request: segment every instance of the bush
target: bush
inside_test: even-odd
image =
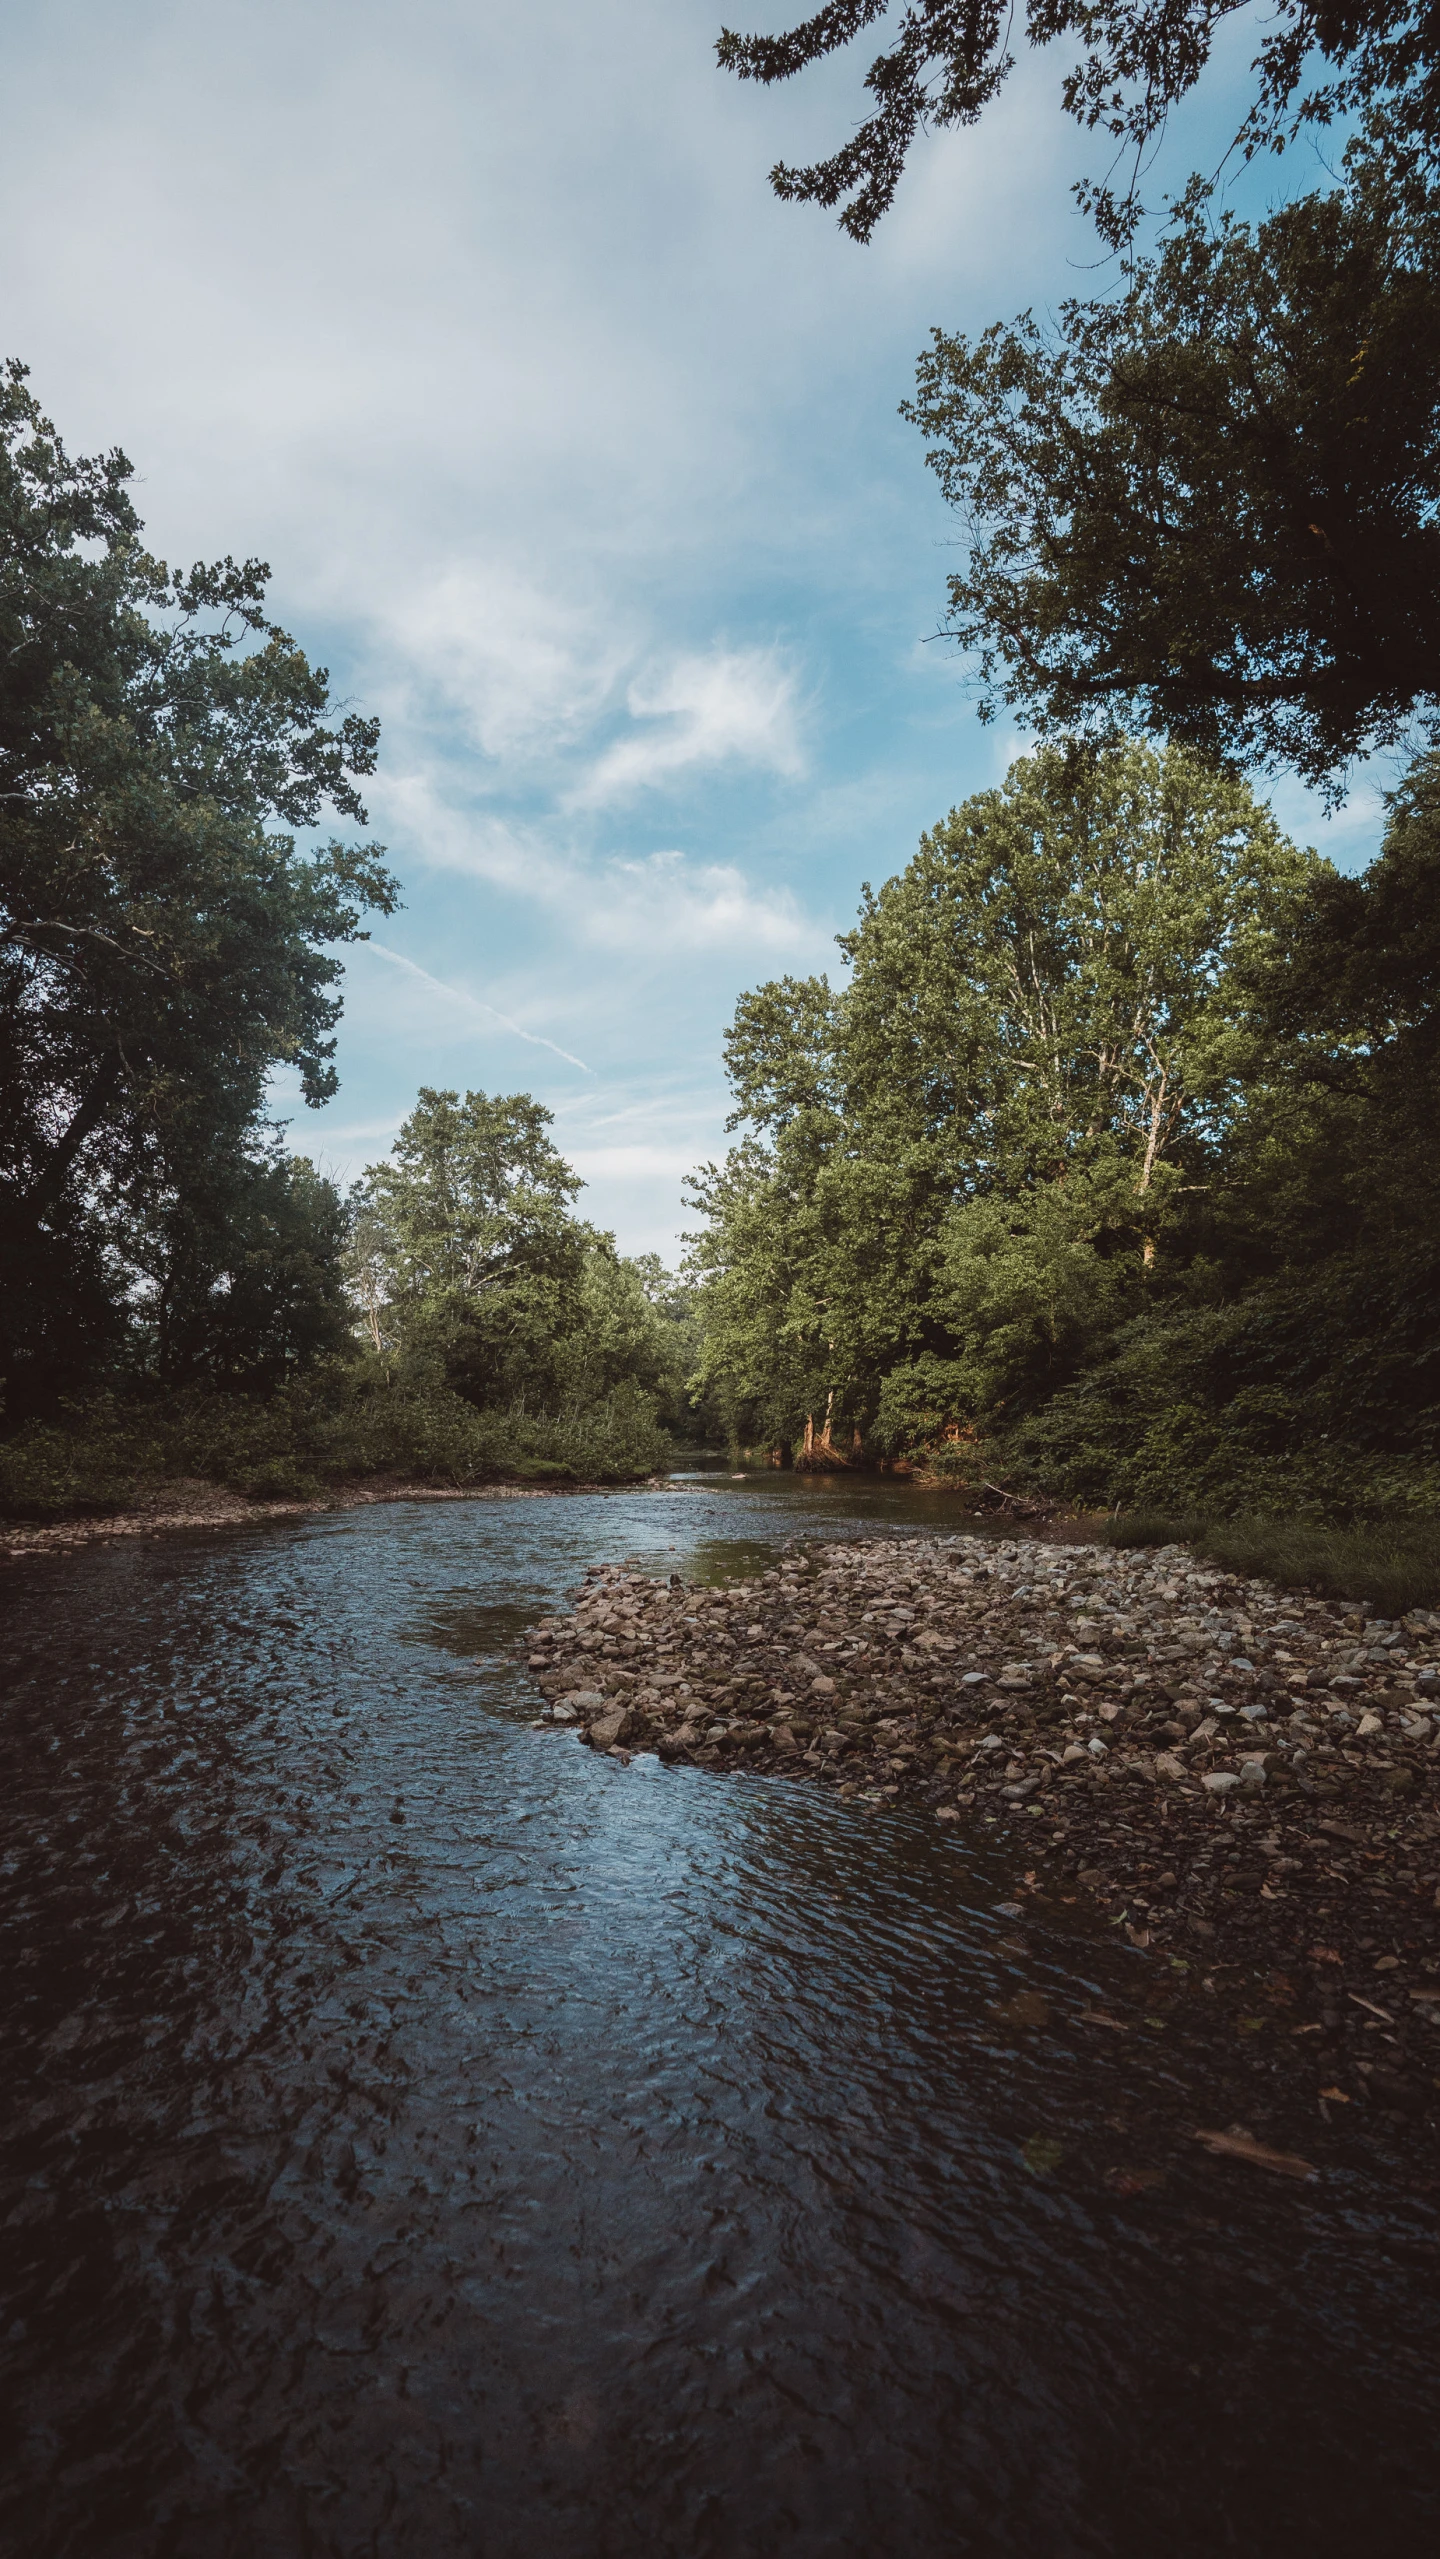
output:
[[[1440,1459],[1436,1452],[1437,1415],[1422,1405],[1418,1375],[1407,1441],[1375,1393],[1375,1360],[1358,1382],[1345,1371],[1355,1346],[1335,1332],[1334,1311],[1298,1287],[1276,1285],[1225,1308],[1185,1308],[1148,1316],[1120,1330],[1111,1353],[1010,1433],[1006,1459],[1029,1479],[1084,1505],[1216,1520],[1290,1517],[1316,1525],[1340,1526],[1369,1519],[1440,1517]]]
[[[670,1443],[656,1422],[654,1398],[628,1381],[590,1405],[553,1414],[516,1408],[485,1413],[444,1387],[390,1383],[376,1363],[336,1364],[265,1399],[200,1391],[161,1402],[108,1400],[65,1409],[59,1422],[28,1425],[0,1445],[0,1515],[35,1518],[113,1511],[169,1480],[188,1476],[223,1484],[256,1499],[307,1499],[357,1476],[393,1475],[461,1489],[492,1482],[629,1482],[666,1465]]]
[[[1397,1616],[1416,1606],[1433,1607],[1440,1599],[1440,1521],[1396,1521],[1337,1528],[1258,1517],[1207,1522],[1192,1516],[1139,1511],[1112,1519],[1101,1532],[1104,1542],[1119,1546],[1189,1545],[1229,1571],[1330,1597],[1367,1602],[1382,1615]]]

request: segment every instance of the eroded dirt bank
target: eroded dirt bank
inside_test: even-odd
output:
[[[1398,1623],[1201,1566],[1182,1548],[1139,1551],[953,1535],[921,1541],[866,1538],[789,1549],[762,1577],[713,1588],[598,1567],[576,1593],[573,1616],[542,1619],[529,1638],[546,1718],[621,1758],[648,1748],[668,1762],[787,1775],[872,1804],[912,1801],[945,1822],[1003,1825],[1017,1847],[1017,1909],[1046,1900],[1096,1912],[1171,1981],[1260,2006],[1237,2030],[1278,2035],[1277,2066],[1313,2079],[1320,2114],[1354,2103],[1435,2119],[1440,2062],[1440,1615],[1418,1610]]]

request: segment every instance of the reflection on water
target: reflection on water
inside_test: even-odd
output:
[[[1213,2118],[1219,2065],[1163,2014],[1143,2028],[1135,1957],[1014,1909],[1015,1861],[909,1815],[869,1814],[794,1785],[616,1765],[531,1724],[517,1633],[602,1558],[719,1575],[802,1527],[953,1522],[952,1498],[773,1478],[568,1500],[397,1506],[217,1538],[176,1538],[14,1566],[3,1590],[7,1710],[0,1750],[7,2074],[4,2523],[11,2545],[39,2554],[380,2554],[731,2559],[737,2554],[1279,2554],[1421,2549],[1440,2518],[1433,2422],[1437,2373],[1433,2200],[1357,2172],[1319,2189],[1276,2186],[1196,2153],[1185,2128]],[[1079,2012],[1129,2001],[1134,2033],[1096,2036]]]

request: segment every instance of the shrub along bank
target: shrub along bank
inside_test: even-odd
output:
[[[198,1478],[261,1499],[310,1499],[357,1479],[386,1475],[457,1489],[502,1482],[623,1482],[641,1479],[668,1461],[672,1443],[656,1421],[654,1400],[631,1382],[571,1414],[528,1413],[521,1405],[482,1412],[442,1385],[421,1389],[386,1381],[383,1373],[360,1363],[299,1381],[263,1399],[198,1391],[154,1402],[105,1400],[28,1427],[0,1445],[0,1514],[35,1519],[118,1512],[168,1482]]]

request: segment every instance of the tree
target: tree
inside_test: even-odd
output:
[[[379,1323],[395,1335],[410,1358],[438,1364],[449,1384],[478,1404],[551,1393],[557,1384],[556,1349],[581,1323],[585,1266],[592,1232],[573,1216],[571,1202],[583,1186],[547,1135],[553,1116],[531,1097],[423,1088],[387,1163],[369,1167],[355,1205],[361,1217],[371,1305],[380,1300]]]
[[[147,1366],[168,1387],[199,1386],[270,1394],[301,1372],[348,1349],[352,1321],[343,1272],[348,1220],[339,1190],[305,1158],[286,1155],[277,1143],[263,1156],[248,1148],[236,1160],[212,1162],[207,1179],[195,1179],[157,1204],[138,1223],[127,1258],[137,1274],[134,1311],[148,1350]]]
[[[928,128],[976,124],[1013,67],[1014,11],[1007,0],[906,0],[893,46],[875,57],[864,81],[876,109],[840,149],[806,168],[777,163],[770,184],[782,199],[841,206],[840,226],[865,243],[892,202],[916,134]],[[1236,139],[1243,152],[1281,148],[1305,122],[1319,125],[1384,101],[1405,136],[1430,148],[1440,128],[1440,55],[1434,11],[1418,0],[1278,0],[1252,68],[1255,92]],[[1107,136],[1132,175],[1118,191],[1107,180],[1081,190],[1113,245],[1130,239],[1142,214],[1134,187],[1173,106],[1191,90],[1208,61],[1218,32],[1249,0],[1027,0],[1024,33],[1036,48],[1073,38],[1083,50],[1062,78],[1062,105],[1082,126]],[[746,36],[724,29],[716,45],[719,63],[742,79],[774,84],[837,52],[890,14],[892,0],[828,0],[809,19],[776,35]],[[1303,85],[1318,63],[1318,86]]]
[[[348,1276],[352,1302],[373,1350],[416,1385],[442,1381],[481,1409],[506,1408],[574,1417],[606,1408],[642,1416],[653,1441],[656,1416],[682,1430],[687,1420],[686,1383],[697,1349],[692,1294],[651,1255],[630,1259],[617,1253],[614,1238],[576,1217],[572,1203],[584,1185],[552,1143],[550,1113],[529,1095],[425,1090],[401,1130],[389,1162],[371,1167],[351,1198]]]
[[[1350,153],[1345,187],[1286,206],[1257,227],[1210,215],[1205,189],[1192,188],[1158,257],[1138,263],[1118,298],[1066,303],[1053,337],[1028,314],[971,342],[936,331],[907,412],[920,426],[945,493],[966,519],[969,562],[950,582],[949,634],[979,658],[988,717],[1003,700],[1048,732],[1103,731],[1127,720],[1240,760],[1291,766],[1338,796],[1349,760],[1440,720],[1440,190],[1374,139]]]
[[[183,1198],[222,1162],[242,1167],[252,1138],[261,1152],[265,1080],[280,1063],[297,1070],[307,1102],[318,1105],[335,1090],[336,945],[358,938],[364,908],[392,909],[397,891],[374,849],[338,842],[301,852],[293,830],[314,828],[327,806],[363,827],[357,781],[374,768],[377,724],[350,713],[331,723],[327,677],[264,612],[265,564],[229,561],[173,573],[144,550],[124,454],[72,460],[13,362],[0,381],[0,1203],[5,1241],[6,1340],[0,1343],[12,1412],[65,1380],[63,1299],[74,1321],[68,1361],[123,1323],[127,1276],[110,1242],[142,1198]],[[89,1310],[68,1279],[108,1259],[108,1276]]]
[[[847,989],[785,980],[743,1000],[729,1048],[740,1114],[753,1131],[697,1188],[708,1226],[694,1246],[708,1313],[707,1374],[775,1439],[824,1434],[844,1450],[855,1427],[892,1449],[992,1408],[1049,1394],[1152,1287],[1176,1200],[1205,1178],[1240,1112],[1255,1044],[1240,973],[1287,920],[1320,866],[1291,848],[1241,780],[1183,750],[1132,743],[1101,751],[1047,746],[949,815],[900,876],[865,898],[859,925],[840,942],[853,974]]]
[[[1139,1199],[1175,1150],[1212,1136],[1231,1090],[1232,966],[1315,866],[1291,847],[1242,779],[1182,749],[1130,742],[1095,751],[1052,744],[1013,765],[1000,788],[973,795],[927,838],[906,871],[864,900],[860,925],[840,943],[855,972],[845,1005],[841,1068],[849,1111],[863,1107],[867,1126],[923,1151],[940,1186],[955,1199],[1018,1191],[1104,1157],[1127,1163]]]

